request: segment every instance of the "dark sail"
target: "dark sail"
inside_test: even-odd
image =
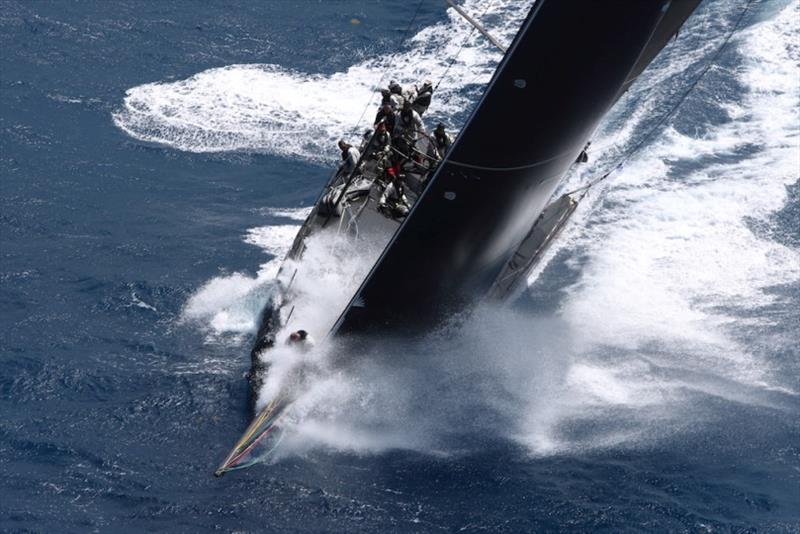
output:
[[[347,334],[389,329],[395,332],[429,325],[483,297],[542,211],[549,198],[606,112],[683,24],[700,0],[601,2],[594,0],[538,0],[526,19],[475,110],[414,207],[334,327],[333,333]]]

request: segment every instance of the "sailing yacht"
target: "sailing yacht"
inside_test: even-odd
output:
[[[313,295],[298,299],[296,286],[314,242],[332,242],[346,235],[345,253],[367,256],[369,267],[342,309],[327,310],[330,325],[322,334],[355,343],[380,335],[411,336],[430,330],[452,314],[467,310],[483,299],[508,300],[516,295],[548,245],[557,237],[580,200],[573,195],[551,198],[604,116],[671,39],[701,0],[629,0],[616,2],[536,0],[508,48],[497,69],[472,113],[446,152],[438,151],[435,139],[417,127],[393,137],[388,148],[379,138],[379,128],[366,135],[358,161],[346,172],[338,172],[330,179],[297,235],[278,276],[279,292],[265,307],[251,357],[250,385],[255,400],[270,374],[270,352],[283,347],[286,335],[304,327],[310,316],[319,316],[321,304]],[[215,474],[248,467],[264,456],[255,452],[267,437],[280,435],[280,420],[302,389],[302,378],[283,381],[266,404],[256,406],[257,415]]]

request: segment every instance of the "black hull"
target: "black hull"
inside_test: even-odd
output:
[[[251,365],[247,377],[249,389],[249,399],[251,411],[255,411],[255,407],[260,389],[263,385],[268,370],[268,366],[259,356],[262,352],[271,348],[275,345],[275,336],[281,326],[280,315],[280,307],[271,299],[267,304],[262,312],[259,329],[256,337],[256,341],[251,352]]]
[[[487,294],[501,271],[541,213],[557,186],[606,112],[672,36],[697,4],[699,0],[603,2],[592,0],[570,1],[539,0],[534,6],[480,102],[420,198],[332,330],[335,335],[413,331],[439,324],[449,313],[462,310]]]
[[[460,311],[482,298],[509,299],[522,287],[525,278],[575,210],[574,199],[564,196],[544,211],[551,196],[606,112],[628,88],[684,22],[701,0],[636,0],[604,2],[596,0],[537,0],[475,110],[447,155],[428,180],[430,166],[417,173],[425,187],[409,213],[389,217],[376,206],[383,187],[373,168],[369,194],[354,205],[357,234],[382,237],[381,255],[330,332],[351,349],[370,343],[371,338],[360,334],[403,336],[437,327],[450,312]],[[283,294],[265,307],[251,358],[250,383],[251,401],[254,407],[268,370],[262,353],[275,345],[277,333],[291,326],[291,287],[298,270],[283,274]],[[247,455],[273,429],[298,393],[287,388],[265,405],[215,474],[252,465]],[[325,230],[332,215],[321,215],[319,201],[297,236],[288,259],[301,259],[308,236]],[[280,312],[289,305],[285,320]],[[340,355],[351,352],[339,346]]]

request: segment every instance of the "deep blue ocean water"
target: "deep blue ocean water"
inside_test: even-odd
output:
[[[399,46],[415,7],[408,2],[290,0],[263,2],[2,1],[0,12],[0,532],[279,532],[800,531],[800,55],[798,2],[754,1],[731,43],[682,107],[624,170],[593,194],[522,300],[511,310],[484,310],[462,336],[414,344],[401,363],[366,365],[345,379],[346,388],[322,391],[318,405],[344,405],[340,412],[318,408],[310,414],[341,433],[297,420],[295,437],[274,461],[216,480],[210,475],[248,422],[246,372],[255,319],[264,300],[270,260],[286,247],[297,217],[315,198],[336,155],[332,142],[358,118],[368,93],[397,53],[391,76],[405,81],[440,72],[467,31],[436,1],[424,1],[405,44]],[[746,2],[705,2],[672,45],[611,114],[594,138],[596,168],[575,170],[568,183],[580,183],[648,131],[716,51]],[[439,118],[458,124],[498,57],[475,35],[442,88]],[[509,40],[524,7],[500,1],[482,19]]]

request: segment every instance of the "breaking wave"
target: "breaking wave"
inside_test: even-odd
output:
[[[260,248],[271,258],[261,265],[255,277],[240,273],[235,273],[213,278],[193,294],[184,306],[181,316],[183,321],[198,324],[207,332],[207,342],[228,342],[236,346],[257,329],[260,311],[272,295],[275,288],[273,282],[282,260],[289,250],[301,223],[310,214],[311,208],[268,208],[262,211],[266,217],[281,220],[281,223],[248,229],[244,241]]]

